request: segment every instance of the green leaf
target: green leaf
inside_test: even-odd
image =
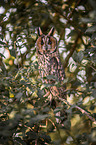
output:
[[[80,63],[83,59],[84,55],[82,51],[79,51],[77,54],[76,50],[73,54],[73,57],[74,61],[79,62]]]
[[[1,52],[0,55],[0,56],[6,58]]]
[[[92,33],[91,41],[94,46],[96,46],[96,33],[94,33],[93,35]],[[96,51],[96,48],[95,49]]]
[[[33,124],[35,124],[43,120],[48,117],[50,116],[48,114],[42,115],[44,114],[39,114],[37,115],[31,119],[29,123],[28,124],[29,126]]]
[[[86,33],[92,33],[96,32],[96,25],[95,25],[93,26],[92,26],[86,30]]]
[[[28,145],[19,137],[15,137],[14,140],[23,145]]]
[[[9,49],[11,56],[14,56],[16,59],[16,53],[15,49]]]
[[[89,18],[81,18],[80,21],[84,23],[91,23],[96,21]]]
[[[50,136],[46,135],[46,132],[41,132],[40,136],[39,134],[40,138],[44,139],[45,142],[50,143],[51,141],[51,140]]]
[[[35,121],[39,121],[43,120],[49,116],[48,114],[42,115],[44,114],[37,114],[39,115],[35,116],[36,117],[32,119]]]
[[[1,41],[0,40],[0,44],[3,45],[7,46],[7,44],[5,42]]]
[[[38,138],[38,137],[37,133],[33,131],[30,131],[25,134],[29,137],[28,138],[33,140]]]
[[[23,94],[23,93],[20,92],[16,94],[15,98],[18,100],[20,100]]]
[[[92,95],[95,99],[96,97],[96,90],[95,88],[92,92]]]

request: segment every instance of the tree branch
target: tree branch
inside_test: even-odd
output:
[[[68,20],[66,25],[68,25],[68,22],[70,22],[70,19],[73,14],[73,13],[75,9],[79,4],[81,0],[77,0],[79,1],[77,3],[76,0],[75,1],[75,6],[70,13],[67,19]]]
[[[84,114],[91,120],[91,122],[92,120],[95,125],[96,123],[95,119],[91,116],[90,117],[89,113],[80,107],[76,105],[72,107],[75,108],[81,111],[83,115]],[[59,97],[59,99],[65,103],[67,105],[72,106],[72,104],[68,102],[68,101],[64,99]]]
[[[81,36],[82,33],[80,31],[76,39],[74,44],[73,45],[73,46],[70,51],[70,52],[67,56],[65,60],[65,62],[63,66],[64,68],[67,67],[69,59],[73,54],[76,48],[78,41]]]

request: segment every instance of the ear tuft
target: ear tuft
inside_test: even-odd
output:
[[[55,32],[55,28],[53,27],[52,27],[48,34],[49,36],[53,36]]]
[[[37,30],[38,36],[41,36],[43,34],[41,29],[40,26]]]

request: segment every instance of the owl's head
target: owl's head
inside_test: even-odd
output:
[[[37,54],[42,55],[46,55],[47,57],[48,54],[56,52],[57,48],[57,42],[56,38],[53,37],[53,35],[55,30],[56,29],[52,28],[51,29],[47,35],[44,35],[41,30],[39,26],[38,31],[38,38],[36,43],[37,47],[36,50],[37,48],[36,52],[37,50]]]

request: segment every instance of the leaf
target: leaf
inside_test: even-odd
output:
[[[48,114],[42,115],[44,114],[38,114],[38,115],[32,118],[28,124],[29,126],[40,121],[45,119],[46,118],[50,116]]]
[[[96,33],[94,33],[91,38],[92,43],[95,47],[96,45]],[[96,51],[96,48],[95,49]]]
[[[40,138],[44,139],[45,142],[50,143],[51,139],[50,136],[46,135],[46,132],[42,132],[40,135]]]
[[[33,140],[38,138],[37,133],[33,131],[30,131],[26,133],[28,137],[28,138]]]
[[[0,56],[6,58],[1,52],[0,55]]]
[[[15,49],[9,49],[11,56],[14,56],[16,59],[16,54]]]
[[[1,41],[0,40],[0,44],[3,45],[7,46],[7,44],[5,42]]]
[[[4,35],[0,34],[0,37],[3,41],[3,36]]]
[[[10,98],[14,98],[14,94],[12,93],[10,93]]]
[[[85,33],[92,33],[96,32],[96,25],[95,25],[93,26],[92,26],[85,31]]]
[[[81,18],[80,21],[84,23],[91,23],[96,21],[89,18]]]
[[[54,109],[54,112],[55,114],[61,111],[61,109],[62,108],[58,107]]]
[[[77,87],[81,85],[81,82],[78,80],[76,80],[72,82],[72,87]]]
[[[84,56],[83,52],[81,51],[80,50],[77,54],[76,50],[73,54],[73,57],[74,61],[79,62],[79,64],[82,60]]]
[[[96,90],[95,88],[92,92],[93,97],[96,98]]]
[[[81,62],[84,56],[83,52],[81,51],[78,52],[79,62]]]
[[[28,145],[19,137],[15,137],[14,140],[23,145]]]
[[[21,79],[20,84],[24,85],[28,84],[24,81],[26,80],[22,80]]]
[[[18,100],[20,100],[21,96],[22,98],[23,93],[20,92],[16,94],[15,98]]]
[[[39,121],[43,120],[49,116],[48,114],[42,115],[44,114],[39,114],[34,118],[33,119],[33,120],[38,121]]]

